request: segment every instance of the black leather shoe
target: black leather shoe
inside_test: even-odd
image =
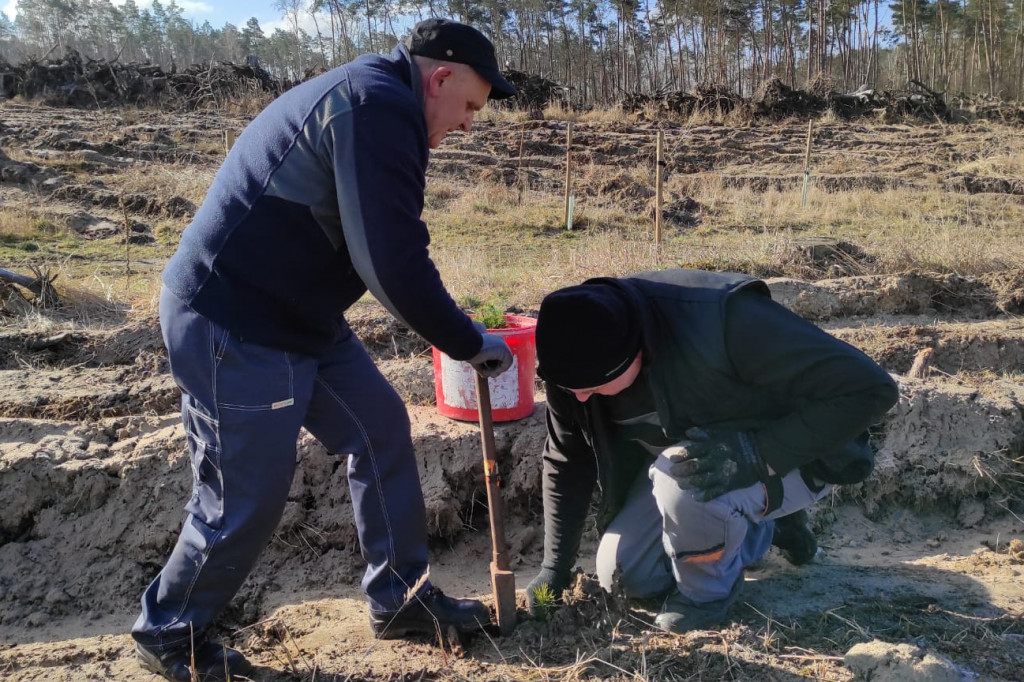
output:
[[[792,564],[798,566],[806,564],[813,560],[818,550],[818,545],[815,537],[809,526],[809,519],[806,510],[800,510],[790,515],[778,518],[775,522],[772,544],[779,548],[784,558]]]
[[[242,654],[236,650],[224,647],[218,643],[204,639],[196,643],[194,650],[191,644],[163,650],[136,642],[136,652],[140,666],[148,671],[162,676],[175,682],[222,682],[230,679],[234,680],[251,672],[252,667]],[[192,676],[194,660],[195,677]]]
[[[445,596],[441,590],[435,587],[430,587],[409,601],[396,611],[370,612],[370,624],[376,638],[383,639],[393,639],[416,633],[444,633],[450,625],[461,632],[477,631],[491,622],[489,609],[480,601],[469,599],[458,599]]]

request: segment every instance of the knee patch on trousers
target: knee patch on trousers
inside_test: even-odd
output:
[[[672,556],[673,559],[689,563],[712,563],[722,559],[725,551],[725,544],[723,543],[707,549],[675,552]]]

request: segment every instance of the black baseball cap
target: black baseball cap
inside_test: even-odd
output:
[[[491,84],[489,99],[503,99],[515,96],[517,90],[500,74],[493,44],[489,39],[476,29],[468,25],[441,18],[431,18],[417,24],[405,42],[410,54],[441,60],[469,65],[483,78]]]

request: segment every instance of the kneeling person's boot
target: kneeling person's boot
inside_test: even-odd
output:
[[[655,624],[658,628],[679,634],[695,630],[712,629],[723,622],[728,610],[738,597],[744,582],[744,577],[741,573],[728,596],[720,600],[698,604],[675,590],[666,598],[661,611],[655,619]]]
[[[459,599],[448,597],[438,588],[432,586],[411,599],[396,611],[370,612],[370,622],[374,635],[380,639],[392,639],[404,637],[409,634],[424,633],[429,634],[441,632],[452,626],[461,632],[477,631],[491,622],[490,611],[482,602],[470,599]]]
[[[175,682],[216,682],[230,680],[247,675],[253,668],[240,652],[204,638],[198,641],[171,648],[164,648],[146,645],[137,641],[135,645],[137,657],[141,667],[148,671],[162,676]]]
[[[813,560],[817,553],[818,544],[809,524],[809,518],[806,510],[801,510],[775,520],[772,545],[778,547],[785,559],[790,563],[797,566],[806,564]]]

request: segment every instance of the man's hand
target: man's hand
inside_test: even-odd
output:
[[[544,607],[552,605],[544,602],[549,596],[556,603],[560,603],[562,599],[562,593],[569,585],[569,576],[561,574],[553,569],[542,568],[535,578],[530,582],[526,589],[527,606],[530,614],[536,616],[538,606]],[[541,599],[538,600],[538,590],[541,594]]]
[[[468,360],[475,370],[483,376],[489,378],[498,376],[511,367],[513,358],[510,348],[502,336],[491,333],[482,333],[482,347],[476,355]]]
[[[766,482],[770,475],[769,468],[759,455],[754,438],[749,432],[694,428],[686,430],[687,440],[665,449],[662,454],[669,459],[668,473],[674,478],[681,489],[694,491],[694,497],[700,501],[708,501],[733,490],[742,489],[759,482]]]

